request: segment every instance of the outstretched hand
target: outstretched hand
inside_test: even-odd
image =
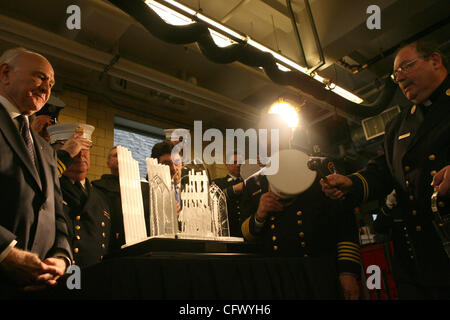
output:
[[[450,197],[450,165],[448,165],[442,169],[433,177],[432,186],[438,189],[438,195],[446,197]]]
[[[338,174],[331,174],[326,177],[326,179],[321,179],[320,182],[322,189],[326,196],[334,200],[341,199],[346,195],[351,187],[352,187],[353,183],[350,178],[346,176]]]

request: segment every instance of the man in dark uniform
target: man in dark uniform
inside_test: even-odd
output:
[[[258,241],[261,245],[265,254],[276,257],[294,257],[304,259],[306,264],[310,263],[315,266],[314,274],[322,274],[323,279],[329,279],[333,282],[317,283],[313,291],[316,295],[309,298],[326,298],[337,299],[341,297],[337,284],[339,278],[345,299],[359,299],[359,289],[357,280],[361,270],[357,228],[351,207],[347,211],[342,202],[337,202],[326,198],[322,192],[317,178],[309,189],[294,198],[283,200],[270,190],[267,177],[258,172],[246,180],[241,200],[242,232],[245,239],[249,241]],[[271,116],[266,116],[260,124],[260,128],[280,129],[280,150],[289,148],[290,130],[282,121]]]
[[[227,207],[228,217],[230,232],[230,236],[238,237],[242,237],[241,228],[240,213],[239,202],[243,183],[242,185],[243,180],[240,175],[240,166],[239,156],[237,152],[236,152],[227,156],[226,166],[228,170],[228,174],[224,177],[216,179],[212,181],[224,192],[227,202]]]
[[[110,168],[111,174],[106,174],[102,175],[100,180],[93,181],[92,184],[99,189],[106,195],[111,209],[112,223],[111,230],[112,234],[111,243],[111,250],[116,251],[120,250],[120,247],[125,244],[125,236],[124,232],[122,208],[120,191],[119,174],[117,151],[117,147],[115,146],[109,151],[107,162],[107,166]]]
[[[355,195],[362,201],[369,199],[382,199],[395,188],[398,204],[396,216],[391,219],[395,259],[398,263],[396,280],[400,298],[409,299],[417,298],[422,299],[450,298],[450,261],[444,249],[443,243],[434,226],[431,205],[431,197],[435,187],[439,194],[438,205],[440,213],[448,220],[449,215],[450,153],[450,82],[444,57],[435,45],[420,41],[408,45],[400,49],[395,57],[393,78],[407,98],[415,104],[411,107],[407,108],[386,126],[384,144],[384,155],[372,160],[364,170],[349,176],[333,175],[328,176],[328,183],[321,182],[323,191],[331,198],[338,199],[349,193]],[[445,223],[438,228],[449,228]]]
[[[75,157],[70,167],[65,170],[60,180],[63,198],[64,211],[68,220],[70,241],[73,253],[73,264],[83,267],[101,262],[102,258],[110,251],[110,239],[111,221],[110,208],[105,195],[90,183],[86,177],[90,166],[90,149],[82,149],[79,154]],[[54,141],[52,135],[58,135],[58,139],[54,145],[57,149],[61,141],[67,139],[75,132],[83,131],[85,139],[89,139],[95,127],[88,125],[76,123],[72,124],[58,125],[57,129],[50,131],[51,141]]]

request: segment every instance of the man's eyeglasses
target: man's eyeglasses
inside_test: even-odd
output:
[[[420,57],[411,61],[396,69],[391,75],[391,79],[396,83],[398,83],[398,74],[401,73],[405,75],[409,72],[414,65],[421,57]]]

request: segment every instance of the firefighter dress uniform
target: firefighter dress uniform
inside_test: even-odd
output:
[[[357,229],[352,210],[344,210],[341,202],[329,200],[321,190],[318,177],[310,188],[285,204],[285,208],[282,212],[270,213],[262,227],[258,230],[256,225],[255,216],[261,196],[270,190],[267,177],[258,173],[247,179],[241,201],[241,214],[244,221],[241,227],[244,238],[248,241],[256,241],[260,243],[263,254],[272,257],[286,257],[303,259],[304,263],[311,272],[304,277],[317,279],[309,281],[313,287],[312,291],[303,293],[305,298],[333,299],[342,298],[337,283],[339,273],[352,273],[358,277],[361,271],[359,241]],[[324,283],[320,284],[320,279],[327,279]]]
[[[64,212],[68,218],[69,239],[71,239],[71,243],[74,259],[73,264],[83,267],[93,264],[101,262],[104,256],[109,253],[111,230],[111,219],[109,205],[104,194],[95,187],[91,185],[86,177],[85,190],[80,186],[64,176],[61,176],[60,181],[63,196]]]
[[[448,76],[438,88],[424,103],[407,108],[387,125],[384,141],[384,154],[370,162],[364,170],[349,176],[353,183],[353,192],[362,201],[369,199],[382,199],[394,189],[396,190],[398,205],[394,216],[384,220],[391,225],[395,261],[397,270],[396,277],[399,287],[399,296],[407,298],[420,297],[410,290],[410,285],[426,288],[425,292],[434,291],[426,296],[437,298],[441,297],[450,298],[450,260],[445,252],[442,241],[433,224],[433,214],[431,208],[431,197],[434,191],[431,183],[435,174],[450,163],[450,81]],[[440,212],[448,224],[442,224],[438,227],[449,231],[450,201],[447,197],[439,197],[437,203]]]

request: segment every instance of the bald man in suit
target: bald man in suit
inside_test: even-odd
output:
[[[67,225],[64,217],[61,192],[58,179],[55,153],[47,142],[32,130],[30,130],[28,117],[43,107],[49,98],[54,81],[54,72],[52,66],[45,57],[22,48],[6,50],[0,58],[0,184],[1,188],[0,201],[2,208],[0,215],[0,296],[10,294],[16,290],[44,288],[49,285],[56,285],[57,279],[63,275],[72,258],[67,235]]]

